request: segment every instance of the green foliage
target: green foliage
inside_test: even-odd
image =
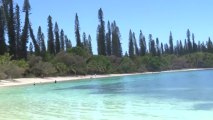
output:
[[[112,24],[112,55],[119,57],[122,57],[122,49],[120,39],[121,36],[120,33],[118,26],[117,27],[115,20]]]
[[[111,64],[108,58],[104,56],[95,56],[91,57],[91,58],[87,60],[87,66],[89,75],[90,74],[104,74],[108,73],[111,68]]]
[[[81,56],[85,58],[89,58],[91,55],[88,50],[81,47],[74,47],[72,48],[67,50],[68,53],[72,55],[76,55]]]
[[[39,61],[39,62],[34,64],[30,69],[30,72],[36,76],[40,76],[41,77],[53,75],[55,72],[56,74],[56,69],[55,68],[51,63]]]
[[[98,12],[98,17],[100,24],[98,25],[97,32],[97,43],[98,51],[98,55],[106,55],[106,51],[105,36],[105,23],[103,19],[103,12],[101,8],[100,8]]]
[[[5,41],[5,33],[4,29],[5,25],[4,21],[3,12],[2,10],[4,9],[0,6],[0,55],[6,54],[4,53],[8,50],[6,49],[7,47]]]
[[[2,56],[0,56],[0,79],[16,78],[23,77],[23,75],[28,67],[28,65],[25,61],[21,60],[17,61],[11,60],[11,56],[8,55],[10,54],[6,54]]]
[[[50,15],[48,18],[48,52],[51,54],[55,54],[55,46],[54,41],[53,28],[52,18]]]
[[[137,71],[137,67],[135,63],[128,57],[123,57],[125,58],[122,58],[121,62],[117,69],[117,72],[122,73],[127,73],[136,72]]]
[[[82,46],[80,36],[80,25],[77,13],[76,12],[75,21],[75,33],[76,41],[77,45],[75,46],[80,47]]]
[[[162,69],[160,68],[164,66],[165,63],[166,65],[166,61],[160,57],[156,56],[147,55],[145,56],[140,58],[140,61],[139,59],[140,64],[138,65],[144,65],[147,71],[159,71]]]
[[[69,54],[64,52],[59,52],[61,53],[57,54],[54,60],[54,64],[56,64],[57,66],[58,63],[63,64],[68,68],[63,69],[66,70],[68,71],[62,71],[67,73],[70,74],[85,74],[87,73],[86,66],[86,59],[85,61],[84,57],[73,54]],[[56,68],[57,70],[57,67]]]
[[[54,64],[54,65],[57,72],[57,75],[63,75],[61,76],[66,75],[67,75],[67,74],[69,70],[69,68],[63,63],[58,63]]]
[[[129,55],[132,59],[134,56],[134,47],[133,38],[132,31],[130,29],[129,36]]]
[[[55,32],[55,50],[56,54],[60,52],[60,42],[59,29],[57,22],[55,24],[54,34]]]

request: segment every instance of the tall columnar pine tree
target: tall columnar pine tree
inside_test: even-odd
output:
[[[185,38],[184,45],[184,54],[185,54],[189,53],[189,50],[187,40]]]
[[[42,30],[40,26],[39,25],[37,36],[37,41],[40,51],[40,55],[43,56],[44,56],[44,55],[46,51],[46,47],[44,37],[44,33],[43,35]]]
[[[190,37],[191,37],[191,34],[189,28],[187,31],[187,40],[188,44],[187,42],[188,46],[187,44],[188,48],[188,53],[192,53],[193,52],[193,48]]]
[[[161,45],[161,54],[164,54],[164,47],[162,42]]]
[[[37,43],[41,51],[41,43],[42,33],[41,26],[39,26],[37,34]]]
[[[192,42],[193,46],[193,52],[197,52],[197,45],[195,41],[195,36],[193,32],[192,37],[193,44]]]
[[[169,41],[170,53],[171,54],[175,53],[174,52],[173,39],[172,32],[170,31]]]
[[[46,50],[46,47],[44,38],[44,34],[42,32],[41,39],[41,53],[42,55],[45,54]]]
[[[92,56],[93,54],[92,49],[92,45],[91,41],[92,41],[90,34],[88,37],[89,47],[89,52]]]
[[[156,38],[156,52],[157,56],[160,56],[161,54],[160,49],[160,45],[159,40],[160,39]]]
[[[39,57],[40,53],[40,48],[35,37],[34,32],[33,34],[33,30],[30,24],[29,27],[30,36],[32,40],[34,47],[35,51],[35,55],[38,55]]]
[[[89,44],[89,40],[88,40],[85,32],[83,32],[83,36],[82,37],[83,41],[83,45],[84,49],[86,49],[90,54],[90,50],[89,46],[90,48]]]
[[[83,45],[85,49],[86,47],[87,49],[88,45],[86,34],[87,33],[83,32],[82,39],[83,41]]]
[[[108,56],[112,55],[112,46],[111,33],[112,35],[111,30],[110,23],[108,20],[107,28],[108,30],[106,34],[106,53]]]
[[[137,43],[136,36],[135,38],[135,33],[133,31],[133,40],[135,51],[134,52],[136,56],[139,56],[139,49]]]
[[[210,37],[209,38],[206,44],[207,48],[207,52],[213,53],[213,44]]]
[[[64,33],[63,28],[60,33],[60,46],[61,44],[60,49],[62,51],[64,51],[65,42],[64,41]]]
[[[146,54],[146,44],[145,37],[142,32],[141,30],[140,32],[139,38],[140,46],[140,55],[143,56]]]
[[[7,53],[7,47],[5,41],[5,24],[3,14],[3,9],[0,5],[0,55],[3,55],[6,51]]]
[[[181,40],[180,39],[179,48],[179,54],[182,55],[184,54],[184,50],[183,45]]]
[[[20,54],[22,42],[21,41],[21,29],[20,14],[20,9],[18,3],[16,6],[15,19],[15,23],[16,37],[16,44],[17,58],[19,58],[21,53]]]
[[[165,54],[169,54],[170,52],[169,46],[166,42],[166,44],[164,44],[164,52]]]
[[[151,55],[156,56],[156,52],[155,41],[153,39],[151,34],[149,34],[149,38],[150,44],[149,42],[150,46],[150,51]]]
[[[60,38],[59,33],[59,28],[57,22],[55,24],[54,34],[55,32],[55,50],[56,54],[60,52],[60,40],[59,36]]]
[[[174,54],[176,55],[180,55],[180,44],[178,40],[176,42],[176,46],[174,46]]]
[[[112,55],[114,55],[118,57],[122,57],[122,49],[120,39],[120,35],[121,37],[120,32],[118,26],[117,27],[115,20],[112,24]]]
[[[129,55],[132,59],[134,56],[134,48],[133,37],[131,29],[129,32]]]
[[[72,46],[71,42],[65,34],[65,38],[66,50],[67,50],[71,48],[72,48]]]
[[[32,42],[30,42],[29,49],[31,56],[33,53],[33,46]]]
[[[22,30],[21,43],[21,58],[27,59],[27,46],[29,35],[29,29],[28,31],[29,27],[29,16],[31,8],[30,5],[29,0],[25,0],[24,3],[23,8],[23,12],[25,12],[25,19],[24,26]]]
[[[9,52],[13,59],[16,59],[17,55],[16,52],[17,54],[16,47],[15,31],[15,24],[14,11],[13,4],[13,0],[6,0],[2,1],[3,3],[4,13],[6,20],[7,29],[8,35],[9,51]]]
[[[77,46],[76,44],[77,47],[82,47],[80,36],[80,26],[78,16],[76,12],[75,21],[75,32],[76,42]]]
[[[52,18],[50,15],[48,18],[48,51],[49,53],[54,55],[55,53],[54,37],[53,32],[53,27]]]
[[[100,8],[98,12],[98,16],[100,24],[98,25],[97,32],[97,43],[98,47],[97,45],[98,51],[98,55],[106,55],[106,51],[105,36],[105,23],[103,19],[103,12],[101,8]]]

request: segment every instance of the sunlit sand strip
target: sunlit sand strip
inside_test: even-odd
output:
[[[157,72],[149,72],[139,73],[123,74],[116,74],[100,75],[91,75],[79,76],[75,76],[59,77],[53,77],[37,78],[23,78],[8,80],[0,80],[0,87],[7,87],[12,86],[25,85],[30,84],[34,85],[38,84],[47,83],[59,82],[66,81],[78,80],[87,79],[102,78],[113,77],[126,76],[135,75],[150,74],[154,74],[164,72],[180,72],[189,71],[206,70],[213,70],[213,68],[203,68],[199,69],[189,69],[173,70]]]

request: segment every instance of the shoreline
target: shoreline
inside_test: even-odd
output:
[[[53,83],[56,81],[57,82],[74,81],[79,80],[83,80],[103,78],[118,77],[124,76],[141,75],[151,74],[162,73],[182,72],[192,71],[209,70],[213,70],[213,68],[199,68],[195,69],[189,69],[171,70],[155,72],[150,72],[138,73],[120,74],[115,74],[97,75],[91,75],[79,76],[75,76],[57,77],[53,77],[35,78],[19,78],[11,80],[0,80],[0,88],[5,87],[20,86],[25,85],[36,84]]]

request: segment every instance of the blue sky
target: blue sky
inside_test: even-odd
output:
[[[136,33],[136,38],[138,38],[140,29],[142,30],[148,41],[148,35],[152,34],[154,38],[158,37],[160,41],[164,42],[168,42],[169,36],[169,32],[172,31],[173,35],[174,43],[176,43],[176,40],[184,40],[186,37],[186,30],[188,29],[195,34],[196,41],[206,41],[209,37],[213,37],[213,1],[211,0],[30,0],[32,10],[31,11],[30,19],[32,23],[35,33],[39,25],[41,26],[46,38],[47,38],[47,19],[48,15],[51,15],[53,19],[53,22],[58,21],[59,28],[63,28],[65,32],[71,40],[73,45],[75,45],[74,27],[75,13],[78,13],[80,23],[81,33],[85,32],[92,36],[93,49],[94,53],[97,53],[96,40],[96,32],[98,24],[98,9],[102,7],[104,14],[104,18],[105,22],[115,20],[120,29],[121,35],[121,41],[124,52],[128,50],[128,37],[130,28]],[[14,0],[14,2],[19,4],[22,9],[23,0]]]

